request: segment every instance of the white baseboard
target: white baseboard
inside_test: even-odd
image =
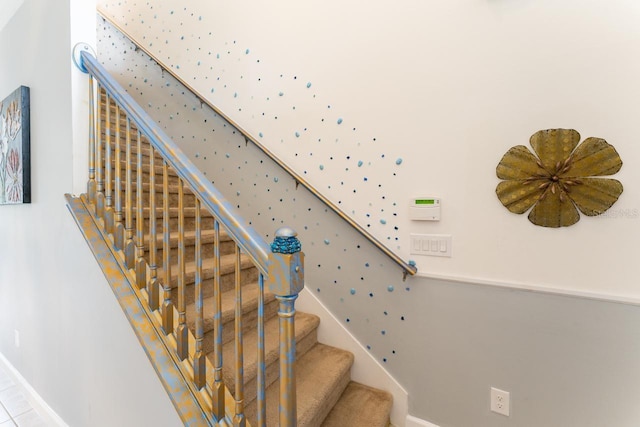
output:
[[[355,358],[350,375],[354,381],[389,392],[393,397],[394,401],[391,413],[391,422],[394,426],[401,427],[405,425],[405,421],[408,414],[408,395],[406,391],[386,370],[353,336],[340,322],[317,298],[313,293],[307,290],[302,292],[296,302],[296,309],[314,314],[320,317],[320,326],[318,330],[318,338],[319,342],[349,351],[354,354]]]
[[[69,427],[58,415],[41,397],[26,380],[15,368],[1,352],[0,355],[0,365],[2,365],[15,383],[21,388],[30,404],[42,418],[49,422],[46,424],[59,427]]]
[[[427,421],[414,417],[410,415],[407,415],[405,427],[440,427],[436,425]]]

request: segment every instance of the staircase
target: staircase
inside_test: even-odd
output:
[[[202,195],[192,190],[151,143],[148,133],[127,116],[123,107],[99,84],[97,113],[92,113],[93,133],[97,138],[94,182],[90,180],[88,195],[81,196],[88,211],[120,259],[135,279],[129,280],[153,314],[154,327],[174,342],[178,359],[185,361],[186,376],[194,379],[196,389],[211,391],[211,411],[216,414],[216,399],[227,400],[226,416],[237,424],[278,426],[282,402],[280,387],[282,326],[278,300],[275,295],[263,291],[261,271],[252,258],[210,212],[202,206]],[[297,421],[289,425],[310,426],[388,427],[392,400],[390,394],[351,381],[349,377],[354,355],[346,351],[319,343],[317,339],[318,317],[311,314],[295,312],[295,366],[297,406]],[[266,418],[259,417],[261,393],[266,401]],[[218,384],[224,384],[223,390],[216,393]]]

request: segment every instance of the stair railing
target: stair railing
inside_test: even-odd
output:
[[[246,141],[252,143],[294,179],[296,187],[300,184],[318,199],[345,221],[379,250],[387,256],[402,269],[403,281],[409,275],[414,276],[417,272],[417,267],[413,261],[406,262],[347,214],[312,185],[265,146],[255,137],[233,120],[187,82],[144,46],[133,38],[124,28],[116,23],[99,5],[97,9],[99,15],[124,35],[137,47],[161,67],[163,71],[169,74],[192,93],[201,103],[206,105],[241,133]]]
[[[240,218],[234,209],[167,135],[106,71],[91,53],[89,45],[79,43],[73,51],[77,67],[89,75],[90,99],[89,175],[86,198],[97,223],[104,228],[125,265],[134,276],[135,288],[152,313],[176,364],[190,383],[192,394],[203,409],[210,413],[212,425],[225,424],[239,426],[249,425],[244,413],[243,343],[241,270],[243,257],[248,257],[258,270],[257,426],[266,426],[264,307],[265,278],[268,289],[279,301],[280,367],[279,421],[281,427],[296,426],[296,416],[294,302],[304,285],[303,254],[295,232],[286,226],[277,230],[274,242],[269,244]],[[230,236],[235,245],[235,361],[235,381],[233,397],[223,378],[221,299],[221,264],[220,245],[222,232]],[[208,214],[213,219],[214,249],[213,259],[214,331],[214,364],[207,361],[203,349],[203,262],[202,245],[203,217]],[[185,217],[188,213],[195,220],[195,330],[192,335],[187,326],[185,284]],[[170,237],[178,231],[177,272],[173,272]],[[172,183],[176,181],[178,195],[177,208],[170,204]],[[185,207],[185,195],[193,196],[195,206]],[[162,260],[158,260],[158,243],[162,240]],[[171,286],[177,282],[177,302]],[[162,200],[162,208],[155,207],[159,196]],[[160,262],[163,274],[157,277]]]

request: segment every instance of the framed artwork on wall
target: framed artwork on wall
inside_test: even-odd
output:
[[[28,87],[21,86],[0,102],[0,205],[31,203],[30,175],[30,100]]]

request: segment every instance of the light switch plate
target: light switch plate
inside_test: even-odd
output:
[[[411,249],[410,253],[413,255],[421,255],[443,257],[452,257],[452,235],[436,234],[411,234],[410,239]]]

